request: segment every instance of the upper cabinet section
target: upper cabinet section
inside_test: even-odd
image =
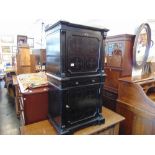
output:
[[[68,77],[79,76],[83,75],[84,76],[90,74],[98,74],[102,73],[103,65],[101,65],[105,62],[102,62],[104,54],[104,46],[106,35],[108,30],[107,29],[103,29],[92,27],[81,25],[71,23],[63,21],[59,21],[59,22],[48,28],[46,28],[46,47],[47,51],[46,55],[47,61],[47,72],[51,74],[53,74],[60,77]]]

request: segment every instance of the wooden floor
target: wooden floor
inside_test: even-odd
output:
[[[0,135],[18,135],[20,133],[19,130],[19,121],[16,116],[15,109],[14,99],[9,96],[7,92],[7,90],[8,89],[4,88],[4,81],[1,81],[0,79]]]

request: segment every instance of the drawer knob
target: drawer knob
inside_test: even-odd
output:
[[[95,80],[92,80],[92,82],[95,82]]]
[[[78,83],[80,82],[75,82],[76,85],[80,84]]]
[[[69,109],[71,107],[68,105],[66,105],[66,108]]]

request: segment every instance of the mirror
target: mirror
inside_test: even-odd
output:
[[[150,26],[146,23],[145,23],[141,25],[140,26],[137,32],[134,44],[133,51],[133,67],[136,69],[142,69],[146,62],[149,54],[149,52],[151,41],[151,31]]]

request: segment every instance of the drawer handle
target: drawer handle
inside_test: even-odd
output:
[[[66,108],[69,109],[71,107],[68,105],[66,105]]]
[[[76,85],[80,84],[78,83],[80,82],[75,82]]]

